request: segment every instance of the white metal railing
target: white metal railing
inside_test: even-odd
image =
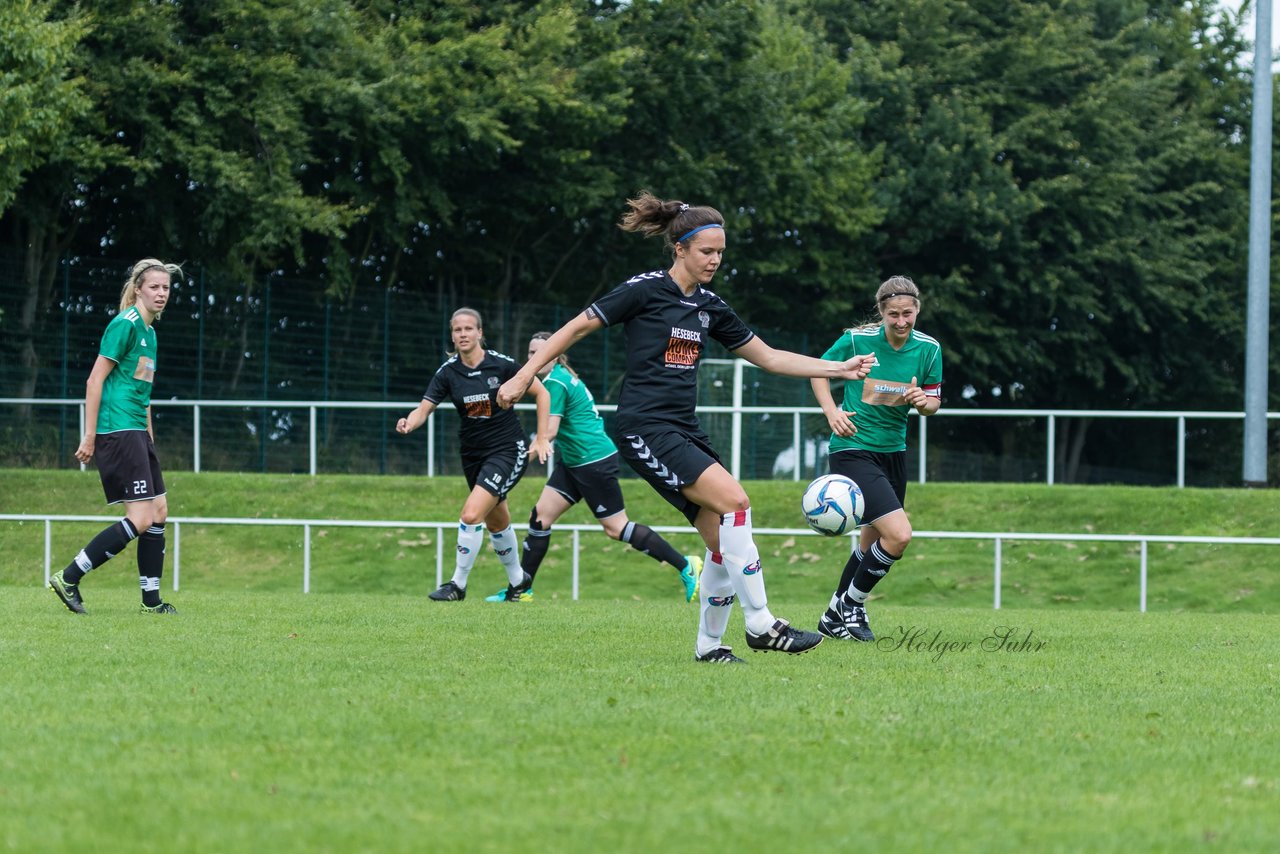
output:
[[[1006,541],[1124,542],[1139,544],[1139,611],[1147,611],[1148,565],[1148,543],[1280,546],[1280,537],[1232,537],[1136,534],[1126,535],[1002,532],[914,531],[913,539],[993,540],[994,545],[993,588],[993,609],[1001,609],[1002,583],[1002,544]],[[313,528],[403,528],[436,530],[436,585],[444,583],[444,534],[456,527],[457,521],[441,522],[376,520],[273,519],[226,517],[168,517],[172,532],[172,589],[180,590],[181,525],[236,525],[282,527],[301,527],[303,531],[302,591],[309,594],[311,583],[311,532]],[[0,514],[0,521],[44,523],[44,582],[47,586],[52,570],[52,522],[109,522],[113,517],[86,515]],[[572,599],[578,600],[580,587],[580,540],[583,531],[605,534],[598,524],[556,524],[555,530],[572,533]],[[820,536],[808,529],[776,528],[755,528],[753,533],[762,536]],[[653,526],[653,530],[665,534],[689,534],[691,529],[671,526]]]
[[[1056,421],[1060,418],[1150,419],[1175,421],[1177,434],[1176,453],[1176,486],[1185,488],[1187,420],[1244,420],[1244,411],[1158,411],[1035,409],[961,409],[944,407],[932,417],[984,417],[1046,419],[1045,449],[1046,482],[1051,485],[1055,482]],[[154,407],[191,408],[193,421],[192,453],[193,471],[201,472],[201,410],[210,408],[305,409],[308,413],[308,473],[314,475],[318,473],[317,415],[320,410],[379,410],[405,412],[415,407],[418,402],[355,401],[232,400],[152,400]],[[822,414],[819,407],[769,406],[741,405],[742,371],[746,361],[734,360],[735,380],[734,404],[698,406],[700,414],[731,414],[732,430],[729,470],[736,477],[741,476],[743,414],[763,414],[789,416],[792,420],[792,447],[795,463],[792,469],[792,481],[801,480],[803,467],[802,416]],[[74,406],[78,408],[80,435],[84,429],[84,402],[76,398],[0,398],[0,405]],[[918,483],[926,483],[929,419],[918,417],[913,410],[909,414],[917,420]],[[436,417],[427,418],[427,477],[436,475]],[[603,412],[615,412],[616,405],[600,404],[597,408]],[[454,414],[450,406],[436,409],[447,417]],[[516,406],[521,410],[533,411],[535,405],[527,403]],[[1280,412],[1267,412],[1268,421],[1280,419]]]

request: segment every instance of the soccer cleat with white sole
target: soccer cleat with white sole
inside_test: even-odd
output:
[[[466,589],[458,586],[451,580],[447,581],[436,590],[429,594],[429,599],[437,601],[460,601],[466,598]]]
[[[865,606],[861,605],[855,605],[845,607],[845,628],[853,639],[862,642],[871,642],[875,640],[875,636],[870,628]]]
[[[818,632],[829,638],[841,640],[855,640],[846,623],[845,614],[829,608],[824,613],[820,619],[817,628]]]
[[[792,654],[800,654],[806,652],[820,644],[824,638],[821,634],[793,628],[786,619],[778,619],[766,632],[758,635],[746,632],[747,645],[753,650],[759,652],[777,651]]]
[[[731,647],[725,647],[721,646],[703,655],[699,655],[695,656],[695,661],[702,663],[731,664],[745,663],[745,661],[732,653]]]

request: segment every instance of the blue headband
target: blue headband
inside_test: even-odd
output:
[[[706,229],[715,228],[723,229],[725,227],[721,224],[711,223],[692,229],[677,240],[677,243],[683,242],[690,237],[695,234]]]

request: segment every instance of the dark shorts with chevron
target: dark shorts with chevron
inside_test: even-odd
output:
[[[469,488],[474,489],[477,485],[501,500],[505,499],[524,474],[526,469],[528,445],[524,440],[520,439],[498,450],[491,451],[483,455],[469,456],[464,455],[462,459],[464,475]]]
[[[618,443],[620,453],[632,468],[664,498],[681,512],[692,523],[701,508],[682,494],[679,489],[695,482],[702,473],[721,460],[704,433],[692,433],[662,425],[624,430]]]
[[[620,470],[617,454],[612,454],[604,459],[578,466],[556,465],[545,486],[564,497],[571,505],[583,500],[597,519],[604,519],[625,511],[625,506],[622,491],[618,480]]]

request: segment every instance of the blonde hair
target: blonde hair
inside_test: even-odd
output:
[[[556,358],[555,362],[565,368],[575,378],[579,377],[578,373],[570,366],[568,354],[562,353]],[[549,331],[541,331],[533,333],[530,337],[530,340],[549,340],[553,333]]]
[[[148,258],[139,261],[134,264],[129,275],[122,288],[119,309],[121,313],[136,304],[137,292],[141,285],[143,275],[153,269],[162,269],[171,277],[182,274],[181,265],[168,263],[152,258]],[[155,316],[159,318],[160,312]]]
[[[452,344],[452,328],[454,320],[461,315],[468,315],[475,319],[477,329],[481,331],[480,344],[481,349],[487,349],[487,343],[484,338],[483,331],[483,321],[479,311],[468,307],[461,307],[453,312],[450,319],[449,330],[450,328],[450,341]],[[450,349],[446,354],[451,358],[458,356],[457,351]]]
[[[880,316],[876,319],[871,319],[857,326],[845,330],[848,331],[865,331],[877,329],[883,324],[883,305],[890,299],[906,296],[914,299],[918,310],[921,304],[919,288],[909,276],[891,276],[879,286],[876,292],[876,312]]]

